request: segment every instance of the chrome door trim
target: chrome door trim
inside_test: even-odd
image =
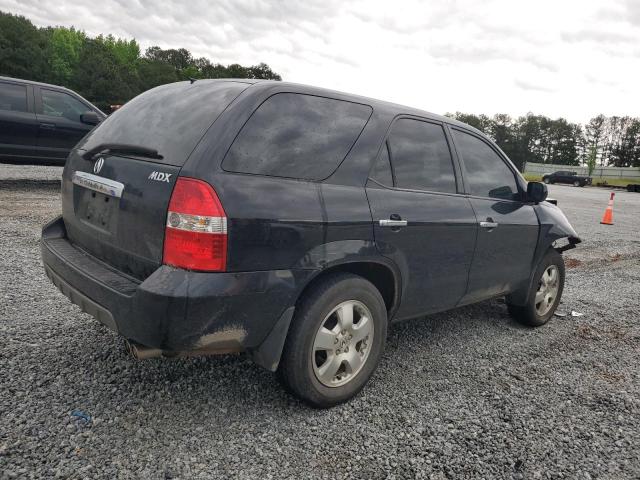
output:
[[[408,222],[405,220],[399,220],[381,219],[378,224],[382,227],[398,227],[407,226]]]
[[[499,224],[496,222],[481,221],[480,223],[480,227],[484,228],[491,229],[498,227]]]

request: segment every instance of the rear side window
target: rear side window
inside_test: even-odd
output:
[[[152,161],[178,166],[182,166],[207,130],[226,108],[248,85],[238,82],[199,80],[193,83],[187,82],[173,83],[154,88],[134,98],[112,114],[87,136],[85,142],[79,147],[88,150],[105,143],[129,144],[157,150],[164,159]]]
[[[357,139],[370,117],[372,110],[370,106],[339,100],[303,94],[287,93],[279,93],[270,97],[258,107],[243,127],[228,152],[223,162],[223,167],[226,171],[310,180],[320,180],[329,176],[343,160]]]
[[[394,123],[388,142],[397,187],[440,192],[456,193],[456,184],[452,158],[442,126],[422,121],[410,119],[400,119]]]
[[[84,113],[90,110],[89,107],[67,93],[45,89],[41,89],[42,105],[43,114],[58,117],[62,117],[72,121],[80,123],[80,116]]]
[[[27,97],[26,88],[24,85],[20,85],[7,83],[0,83],[0,110],[10,111],[27,112]]]
[[[463,161],[466,168],[468,181],[472,195],[512,200],[516,198],[518,190],[514,174],[498,154],[484,141],[472,135],[457,130],[453,130],[457,150]]]
[[[393,178],[390,163],[390,159],[387,142],[386,141],[382,148],[379,156],[370,173],[370,177],[379,183],[386,186],[393,186]]]

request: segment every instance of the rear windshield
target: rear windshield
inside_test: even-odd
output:
[[[223,161],[223,169],[235,172],[310,180],[321,180],[331,175],[348,153],[362,131],[372,112],[371,106],[328,98],[296,93],[279,93],[270,97],[255,111],[239,133]]]
[[[78,147],[89,150],[101,144],[114,143],[134,145],[157,150],[164,159],[151,161],[179,166],[183,165],[206,131],[223,111],[249,84],[237,82],[200,80],[193,83],[183,82],[169,84],[157,87],[137,96],[111,115],[92,131]]]

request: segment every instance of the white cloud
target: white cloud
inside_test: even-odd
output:
[[[596,113],[638,115],[637,82],[640,75],[640,3],[634,0],[548,0],[526,1],[500,0],[409,1],[331,0],[284,1],[248,0],[191,1],[105,0],[99,3],[62,0],[53,3],[34,0],[0,0],[0,10],[23,14],[39,25],[73,25],[92,34],[106,33],[135,38],[144,46],[185,47],[195,55],[226,63],[254,64],[264,61],[287,80],[338,89],[402,103],[439,113],[456,110],[489,114],[504,112],[514,115],[532,112],[584,121]]]

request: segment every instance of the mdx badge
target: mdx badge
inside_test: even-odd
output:
[[[172,174],[161,172],[154,171],[149,175],[148,179],[158,181],[170,183],[170,178]]]

